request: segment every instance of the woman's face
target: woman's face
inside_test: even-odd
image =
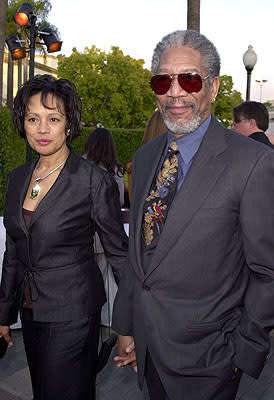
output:
[[[58,153],[62,153],[66,148],[66,131],[65,131],[67,119],[65,113],[64,106],[60,99],[58,102],[61,107],[59,111],[58,110],[57,104],[55,96],[48,94],[46,101],[46,105],[50,108],[45,108],[41,102],[41,93],[37,93],[31,97],[27,106],[25,115],[24,126],[28,143],[39,155],[47,156]]]

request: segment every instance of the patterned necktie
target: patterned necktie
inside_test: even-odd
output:
[[[152,187],[152,189],[145,201],[144,206],[143,233],[146,245],[149,246],[156,237],[162,232],[169,209],[176,192],[178,173],[178,160],[177,153],[179,151],[175,140],[172,140],[169,146],[168,151],[161,168],[158,173],[155,181]]]

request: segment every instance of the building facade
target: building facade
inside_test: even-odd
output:
[[[3,73],[3,105],[7,104],[8,90],[9,80],[13,82],[12,86],[13,90],[11,95],[13,99],[16,94],[18,89],[29,77],[29,56],[21,60],[15,60],[11,61],[11,57],[9,55],[8,50],[5,46],[4,52]],[[40,54],[35,54],[35,64],[34,71],[35,75],[40,74],[50,74],[57,78],[57,70],[58,60],[56,56],[49,54],[44,55]]]

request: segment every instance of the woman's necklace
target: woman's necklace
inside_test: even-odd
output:
[[[36,183],[34,187],[32,189],[30,195],[30,199],[36,199],[38,196],[41,188],[40,187],[39,182],[45,179],[50,175],[56,171],[58,169],[65,163],[66,159],[65,160],[52,170],[44,176],[42,177],[38,177],[36,173],[37,166],[34,170],[34,175]]]

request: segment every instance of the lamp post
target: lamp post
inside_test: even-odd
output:
[[[249,101],[250,99],[250,90],[251,74],[254,67],[257,61],[257,56],[251,45],[249,45],[248,48],[248,50],[244,53],[243,58],[243,62],[247,72],[247,82],[246,97],[246,101]]]
[[[28,42],[29,46],[27,50],[29,53],[29,79],[32,79],[34,76],[35,58],[35,53],[37,36],[40,39],[39,44],[45,44],[49,53],[59,51],[61,50],[62,42],[58,40],[55,34],[50,27],[45,28],[43,32],[39,31],[36,23],[37,21],[37,17],[34,13],[34,10],[32,5],[28,3],[23,3],[15,14],[14,17],[16,23],[21,27],[29,29],[29,40],[20,40],[18,36],[14,34],[9,36],[6,40],[6,43],[13,59],[18,60],[24,58],[26,55],[26,48],[22,46],[22,42]],[[27,141],[26,152],[26,157],[27,161],[31,161],[31,148]]]
[[[267,80],[255,80],[258,84],[259,82],[260,88],[260,102],[262,102],[262,88],[263,84],[267,82]]]

